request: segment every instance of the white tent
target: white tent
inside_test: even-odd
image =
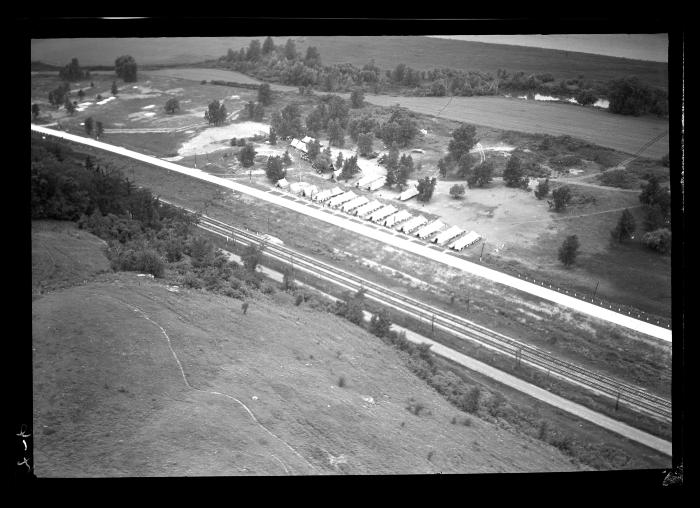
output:
[[[281,188],[284,189],[288,188],[290,184],[289,183],[285,178],[281,178],[283,179],[278,180],[276,184],[276,186]]]
[[[372,213],[369,219],[375,222],[381,222],[383,219],[396,212],[398,210],[392,205],[387,205]]]
[[[399,230],[409,235],[411,232],[424,225],[427,224],[428,221],[424,216],[420,215],[409,220],[400,226]]]
[[[299,140],[295,138],[294,140],[293,138],[290,144],[292,147],[297,149],[305,153],[307,152],[307,148],[306,143]]]
[[[448,229],[442,232],[435,237],[432,241],[440,245],[444,245],[444,244],[460,235],[465,232],[465,231],[460,228],[456,226],[453,226]]]
[[[304,188],[302,192],[305,197],[311,197],[318,193],[319,191],[316,185],[310,185],[309,186]]]
[[[357,195],[351,191],[349,191],[334,197],[328,202],[328,205],[334,208],[339,206],[348,201],[355,199]]]
[[[417,231],[415,235],[422,239],[424,239],[437,232],[445,228],[445,224],[439,220],[435,220]]]
[[[303,143],[309,143],[315,141],[315,138],[311,138],[310,136],[305,136],[302,140]]]
[[[329,190],[323,190],[313,195],[313,200],[319,202],[324,202],[331,198],[331,191]]]
[[[407,210],[402,210],[388,217],[384,220],[383,224],[388,227],[392,227],[411,218],[412,216]]]
[[[472,245],[482,238],[480,235],[473,231],[471,231],[467,234],[456,240],[456,241],[449,245],[449,247],[455,250],[460,251],[465,248]]]
[[[416,196],[420,193],[419,192],[415,186],[414,186],[410,188],[401,193],[399,197],[399,200],[404,201]]]
[[[376,200],[374,200],[354,210],[354,214],[361,217],[376,210],[377,210],[383,206],[383,204]]]
[[[355,184],[355,186],[359,187],[363,187],[369,184],[376,179],[376,175],[371,175],[367,176],[364,176],[358,180]]]
[[[368,199],[363,196],[358,196],[358,197],[350,201],[343,204],[342,209],[343,212],[349,212],[359,207],[368,203]]]
[[[310,184],[306,182],[295,182],[290,184],[290,188],[289,186],[291,192],[297,194],[302,194],[305,188],[309,186]]]
[[[341,188],[337,186],[335,187],[329,191],[331,197],[335,197],[336,196],[344,193],[343,189],[341,189]]]
[[[374,191],[384,186],[386,182],[386,178],[385,177],[381,177],[381,178],[374,181],[369,184],[368,189],[370,191]]]

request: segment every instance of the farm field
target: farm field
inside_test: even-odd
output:
[[[500,129],[532,133],[543,133],[555,136],[568,135],[597,145],[632,154],[638,151],[647,141],[668,129],[668,121],[652,117],[632,117],[614,114],[586,107],[500,97],[404,97],[366,94],[365,99],[370,103],[381,106],[390,106],[397,103],[417,113],[435,115],[452,120]],[[668,135],[645,150],[643,156],[653,158],[660,158],[669,151]]]
[[[466,417],[410,372],[394,349],[344,319],[304,306],[294,307],[292,295],[277,293],[252,300],[248,314],[242,315],[239,300],[169,285],[130,273],[106,273],[69,287],[37,296],[32,304],[35,455],[35,470],[38,477],[167,476],[466,473],[586,470],[555,448],[538,440],[473,416],[468,426],[451,423],[451,419]],[[97,242],[84,233],[81,252],[93,259],[103,255]],[[655,463],[656,457],[642,457],[624,465],[633,468]],[[53,227],[59,233],[50,244],[50,254],[61,249],[61,228]],[[417,416],[405,409],[414,400],[426,408]]]

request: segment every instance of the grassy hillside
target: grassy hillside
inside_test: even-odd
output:
[[[295,307],[285,293],[256,298],[244,316],[236,299],[172,286],[131,273],[107,273],[85,283],[39,296],[32,304],[36,475],[41,476],[212,475],[352,474],[533,471],[571,470],[577,468],[555,448],[473,417],[470,425],[454,424],[466,418],[405,367],[398,353],[374,336],[340,318],[303,306]],[[99,240],[83,232],[83,239],[74,238],[79,258],[99,259],[102,252]],[[41,232],[46,248],[63,270],[66,260],[55,255],[63,246],[64,231]],[[416,415],[406,409],[411,403],[426,407]]]

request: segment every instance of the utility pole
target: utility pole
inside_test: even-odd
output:
[[[596,296],[599,283],[599,281],[597,281],[595,289],[593,298],[595,298],[595,296]]]
[[[485,245],[485,243],[486,242],[482,243],[482,248],[480,256],[480,263],[482,260],[482,258]]]
[[[615,409],[617,411],[619,407],[620,392],[618,392],[616,400]]]
[[[196,153],[195,151],[195,156],[194,165],[195,169],[197,166],[196,157]]]
[[[434,331],[434,319],[435,317],[433,313],[431,321],[431,338],[433,337]]]

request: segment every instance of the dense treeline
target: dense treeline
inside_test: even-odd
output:
[[[591,80],[582,75],[577,78],[557,80],[551,73],[536,73],[528,74],[522,71],[512,72],[500,68],[496,73],[448,68],[438,68],[431,70],[416,70],[401,62],[392,70],[382,70],[372,61],[361,67],[351,64],[322,65],[321,55],[316,47],[309,47],[305,57],[297,51],[293,40],[289,39],[285,46],[276,47],[269,37],[263,46],[267,49],[260,49],[260,41],[253,40],[248,48],[241,48],[238,52],[231,50],[219,60],[220,65],[261,79],[299,87],[303,89],[316,88],[326,92],[355,92],[365,90],[374,93],[398,92],[410,95],[427,96],[464,96],[497,95],[507,93],[519,93],[531,95],[538,93],[565,98],[575,98],[580,105],[591,105],[600,97],[615,96],[616,106],[611,105],[611,111],[626,114],[642,114],[628,111],[639,111],[662,115],[667,115],[667,95],[665,91],[635,83],[631,86],[635,91],[630,97],[620,100],[620,96],[627,97],[630,93],[629,86],[622,88],[620,82],[629,83],[637,78],[627,78],[606,83]],[[639,90],[650,97],[641,101],[647,105],[640,109],[637,103],[637,97]]]

